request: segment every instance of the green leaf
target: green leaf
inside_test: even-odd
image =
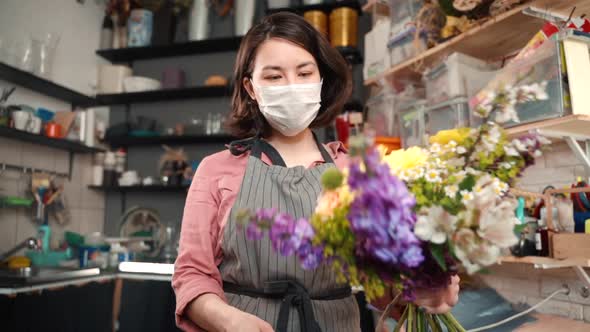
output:
[[[514,231],[516,234],[520,234],[526,229],[527,225],[528,224],[520,224],[522,225],[517,225],[514,227]]]
[[[446,272],[447,270],[446,262],[444,257],[443,248],[445,248],[441,245],[439,245],[431,243],[430,246],[430,250],[433,257],[437,263],[442,269],[442,270]]]
[[[471,191],[475,185],[476,184],[476,180],[474,176],[472,175],[468,175],[461,183],[459,186],[460,190],[467,190]]]

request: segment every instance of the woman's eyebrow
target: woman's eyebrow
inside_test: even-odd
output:
[[[306,66],[311,65],[316,66],[314,62],[310,61],[302,63],[297,66],[297,69],[299,69]]]
[[[284,69],[280,66],[267,65],[262,68],[262,70],[282,70]],[[314,62],[310,61],[299,64],[297,67],[297,69],[303,68],[303,67],[311,65],[316,66]]]
[[[269,66],[265,66],[261,69],[264,70],[282,70],[282,67],[280,66],[275,66],[267,65]]]

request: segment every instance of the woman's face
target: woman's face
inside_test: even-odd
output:
[[[246,78],[243,83],[250,96],[254,99],[258,99],[256,90],[252,88],[252,83],[256,86],[276,86],[296,84],[315,83],[319,83],[321,79],[319,69],[313,55],[303,48],[293,43],[283,39],[275,38],[271,38],[262,43],[258,48],[255,58],[251,81]]]

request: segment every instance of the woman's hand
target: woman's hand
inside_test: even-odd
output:
[[[250,314],[236,309],[228,318],[224,328],[224,332],[275,332],[270,324],[256,316]]]
[[[459,276],[456,275],[451,277],[451,284],[446,288],[438,290],[416,290],[416,299],[414,303],[419,306],[424,308],[428,313],[435,314],[443,314],[449,312],[457,303],[459,298],[458,296],[460,288],[459,285],[460,280]]]

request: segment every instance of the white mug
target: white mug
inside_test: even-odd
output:
[[[29,128],[32,115],[30,112],[26,111],[16,111],[12,113],[13,123],[14,121],[14,127],[19,130],[25,131]]]
[[[41,134],[42,126],[42,121],[39,117],[31,115],[28,128],[26,130],[31,133],[36,134]]]

